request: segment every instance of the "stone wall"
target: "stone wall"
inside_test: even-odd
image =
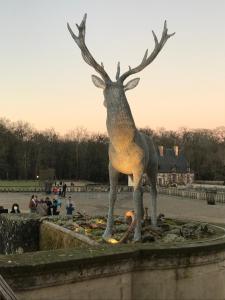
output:
[[[224,283],[225,273],[225,239],[223,235],[221,238],[199,243],[191,243],[185,246],[174,245],[157,247],[150,244],[135,244],[111,246],[103,245],[99,248],[58,250],[52,251],[45,251],[0,257],[0,272],[12,288],[20,300],[47,300],[51,299],[58,300],[127,300],[202,300],[218,300],[225,299],[225,287]]]
[[[31,251],[35,251],[39,250],[39,221],[40,217],[35,214],[0,214],[0,253],[3,254],[21,253]]]
[[[63,227],[53,223],[44,220],[40,226],[40,232],[39,249],[42,250],[66,249],[73,248],[87,248],[91,246],[96,246],[99,244],[92,240],[88,237],[67,229]],[[70,219],[67,220],[70,221]]]

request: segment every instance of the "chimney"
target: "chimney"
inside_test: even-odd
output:
[[[179,153],[179,147],[176,145],[173,147],[175,156],[177,157]]]
[[[158,146],[159,153],[162,158],[164,154],[164,148],[161,144],[160,146]]]

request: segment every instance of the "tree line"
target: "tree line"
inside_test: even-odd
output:
[[[43,131],[39,131],[31,127],[28,123],[22,122],[18,122],[14,123],[4,119],[0,119],[0,179],[35,179],[41,170],[51,168],[55,169],[55,175],[57,179],[65,179],[88,180],[96,182],[108,182],[108,145],[109,141],[106,134],[96,133],[89,133],[85,128],[77,128],[62,136],[56,133],[54,129],[50,129]],[[156,146],[161,145],[170,148],[177,144],[190,163],[191,168],[195,173],[195,178],[201,180],[225,180],[225,127],[219,127],[213,130],[205,129],[192,129],[182,128],[176,131],[168,130],[163,128],[156,130],[148,128],[139,129],[144,133],[152,137]]]

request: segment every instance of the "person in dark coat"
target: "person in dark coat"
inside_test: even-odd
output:
[[[49,197],[46,197],[45,202],[47,205],[47,215],[52,215],[52,209],[53,205],[52,202]]]
[[[72,215],[74,210],[73,204],[71,203],[66,207],[67,215]]]
[[[65,182],[63,185],[62,196],[65,197],[66,197],[66,192],[67,186]]]
[[[53,211],[53,215],[59,215],[59,211],[57,210],[58,206],[58,201],[55,199],[53,199],[52,209]]]

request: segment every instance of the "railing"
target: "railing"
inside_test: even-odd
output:
[[[174,196],[183,197],[194,199],[207,200],[208,195],[206,194],[211,190],[205,190],[185,189],[174,187],[158,187],[158,193],[162,194]],[[67,187],[67,192],[109,192],[109,185],[99,184],[87,184],[89,185],[77,186],[73,186]],[[32,193],[45,192],[45,188],[41,186],[37,187],[17,186],[0,186],[0,192],[28,192]],[[215,196],[215,201],[219,203],[225,203],[225,192],[221,190],[217,190]],[[125,185],[118,185],[118,192],[127,192],[132,191],[132,187]]]
[[[45,191],[44,187],[35,187],[29,186],[31,187],[25,186],[0,186],[0,192],[43,192]]]
[[[67,190],[69,192],[108,192],[110,188],[109,185],[97,184],[91,184],[84,186],[80,186],[68,187]],[[118,188],[118,192],[127,192],[132,191],[132,187],[130,187],[126,185],[119,185]]]
[[[207,200],[208,198],[208,193],[211,192],[206,190],[204,191],[193,190],[185,189],[181,189],[174,187],[164,188],[166,187],[158,187],[158,192],[162,194],[174,196],[185,197],[193,199]],[[215,201],[219,203],[225,203],[225,193],[222,191],[216,191],[215,196]]]
[[[14,293],[13,292],[9,285],[8,285],[1,275],[0,276],[0,300],[18,300],[18,299]]]
[[[108,192],[109,190],[109,185],[99,184],[88,184],[90,185],[75,186],[71,186],[67,187],[67,192]],[[38,187],[18,186],[0,186],[0,192],[32,192],[36,193],[41,192],[45,192],[45,188],[42,186]],[[133,190],[129,187],[125,185],[122,185],[118,186],[118,192],[125,192]]]

